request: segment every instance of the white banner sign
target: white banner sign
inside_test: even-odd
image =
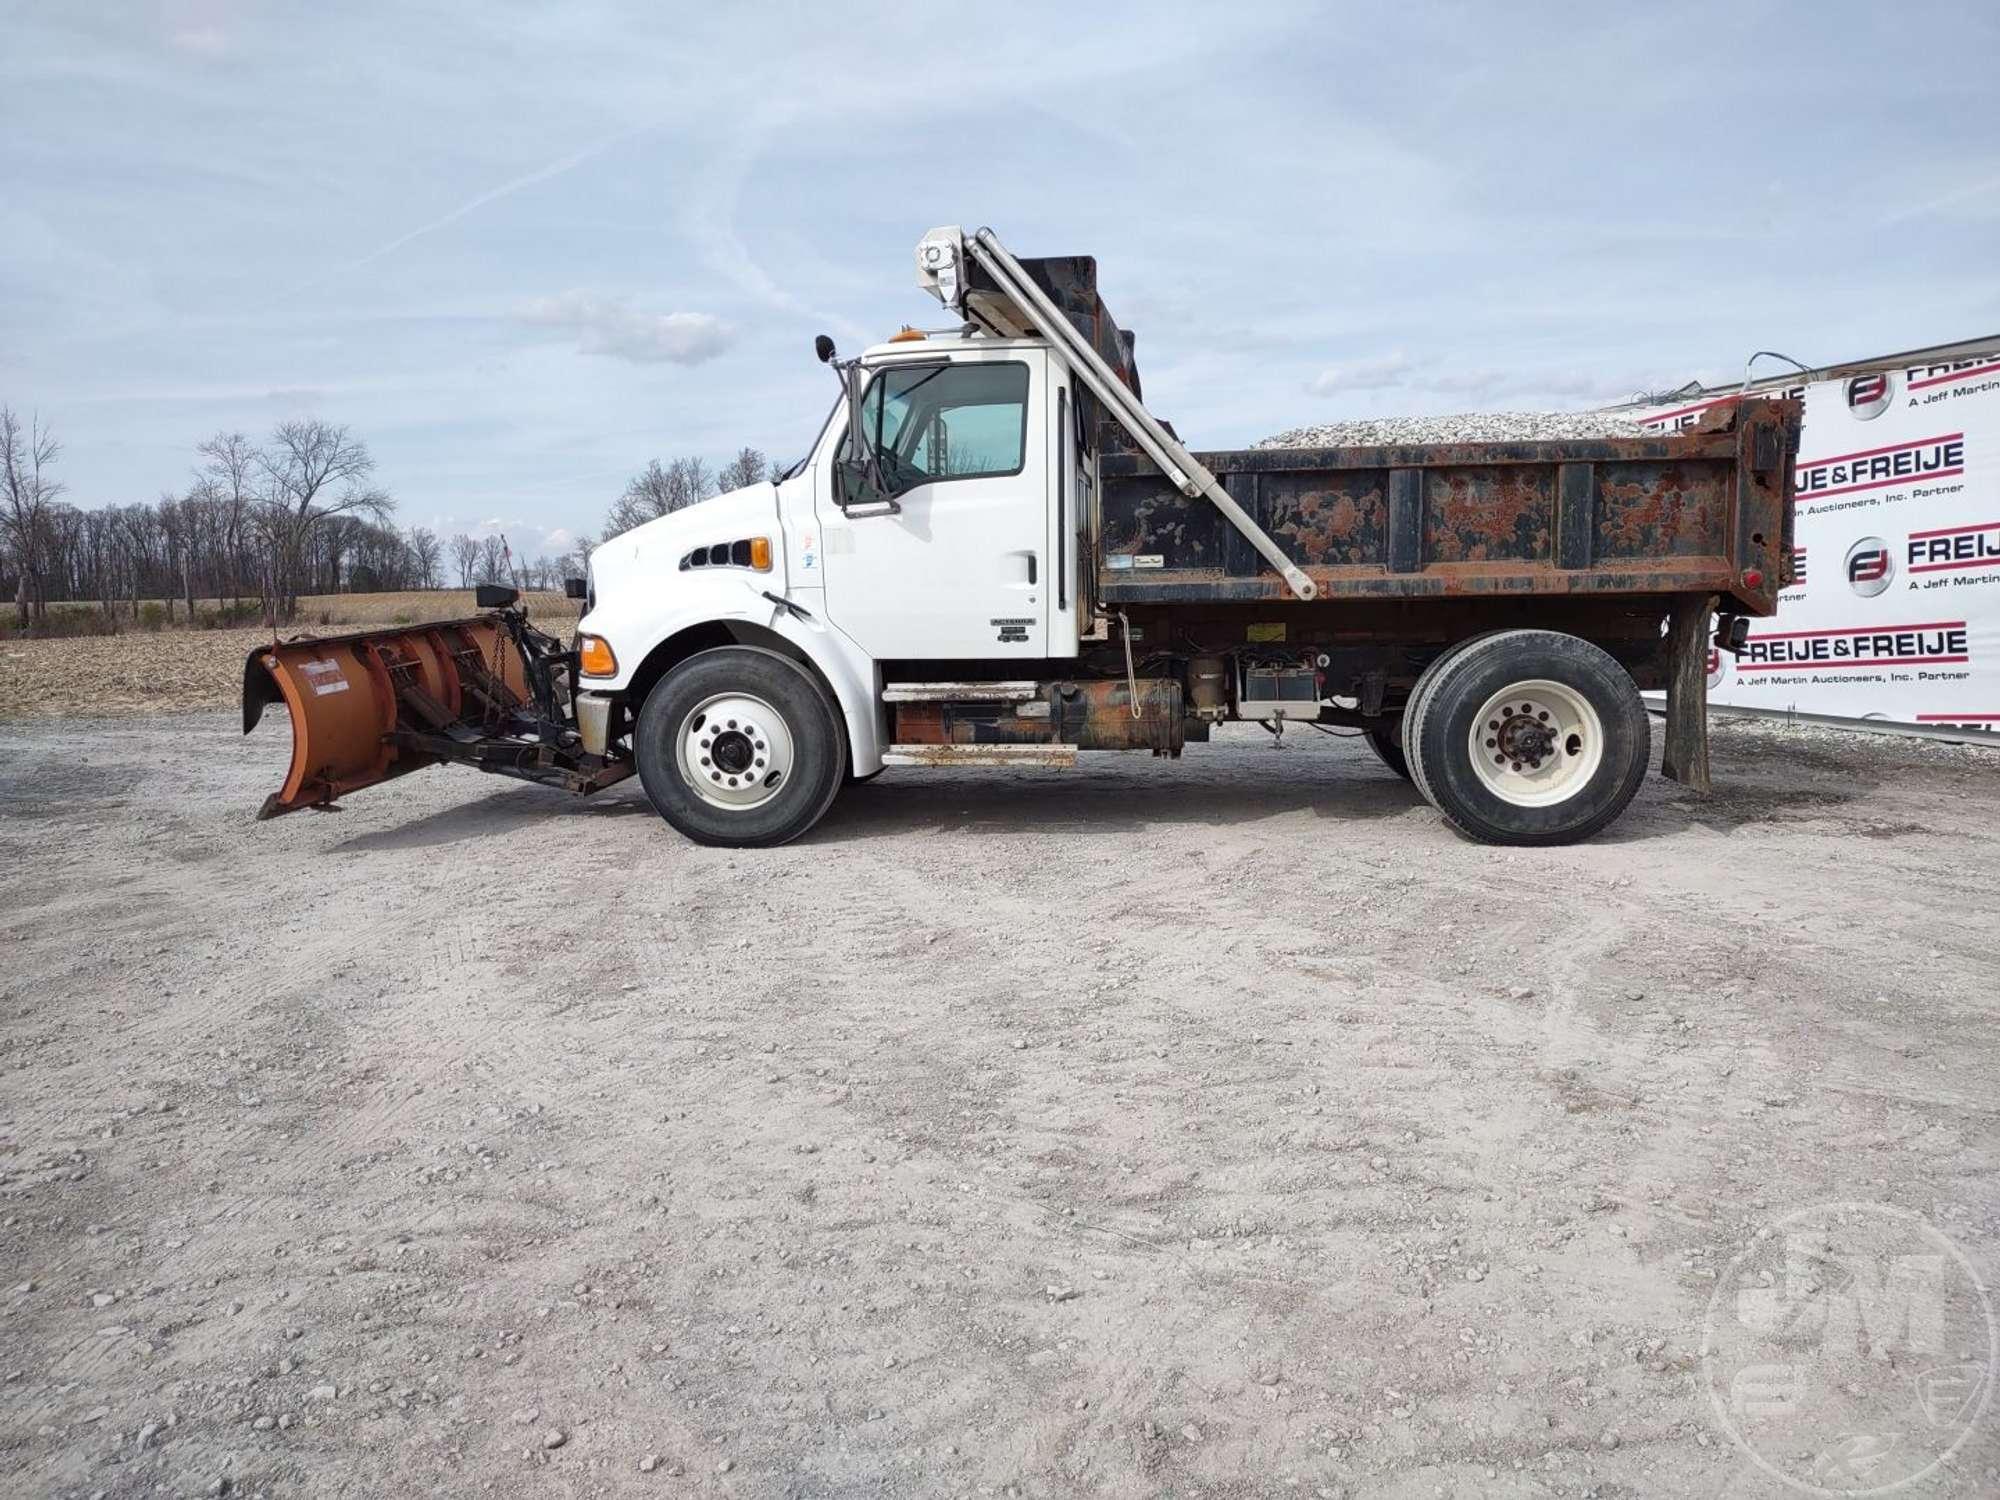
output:
[[[1783,592],[1774,618],[1754,621],[1742,655],[1711,653],[1710,701],[1729,705],[2000,732],[2000,352],[1940,364],[1890,368],[1758,394],[1804,396],[1805,412],[1796,473],[1794,584]],[[1634,415],[1659,431],[1689,426],[1723,397]]]

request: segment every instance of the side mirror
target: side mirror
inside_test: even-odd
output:
[[[581,600],[587,598],[587,579],[578,577],[569,577],[564,580],[565,594],[567,598],[574,600]]]
[[[821,363],[831,363],[835,357],[836,351],[834,341],[824,333],[816,336],[814,344],[815,355]]]

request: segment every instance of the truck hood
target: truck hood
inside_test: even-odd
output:
[[[591,578],[600,598],[618,589],[628,580],[649,576],[655,582],[677,570],[681,559],[694,547],[729,543],[759,534],[770,537],[774,548],[782,546],[774,484],[764,481],[707,499],[654,519],[602,543],[590,553]]]

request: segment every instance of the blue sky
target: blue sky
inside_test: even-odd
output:
[[[594,528],[625,479],[653,456],[722,459],[745,442],[787,459],[812,437],[834,390],[809,345],[824,330],[849,350],[938,311],[913,285],[912,245],[934,223],[992,224],[1018,253],[1094,253],[1112,311],[1135,331],[1149,403],[1199,446],[1232,446],[1305,421],[1378,414],[1597,404],[1693,377],[1724,378],[1759,346],[1820,363],[2000,330],[2000,118],[1992,111],[2000,12],[1981,4],[1374,5],[749,5],[0,0],[0,401],[42,414],[68,445],[62,472],[74,503],[129,502],[184,484],[199,439],[307,414],[349,424],[369,442],[404,522],[451,531],[503,527],[524,552]]]

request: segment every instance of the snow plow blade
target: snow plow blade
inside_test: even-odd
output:
[[[630,775],[631,763],[621,756],[587,754],[575,729],[570,697],[574,660],[561,643],[528,625],[519,611],[501,610],[491,615],[259,646],[245,660],[242,703],[244,733],[254,730],[268,704],[284,702],[292,729],[292,755],[282,788],[264,800],[259,820],[304,808],[326,809],[345,794],[443,761],[589,793]]]

